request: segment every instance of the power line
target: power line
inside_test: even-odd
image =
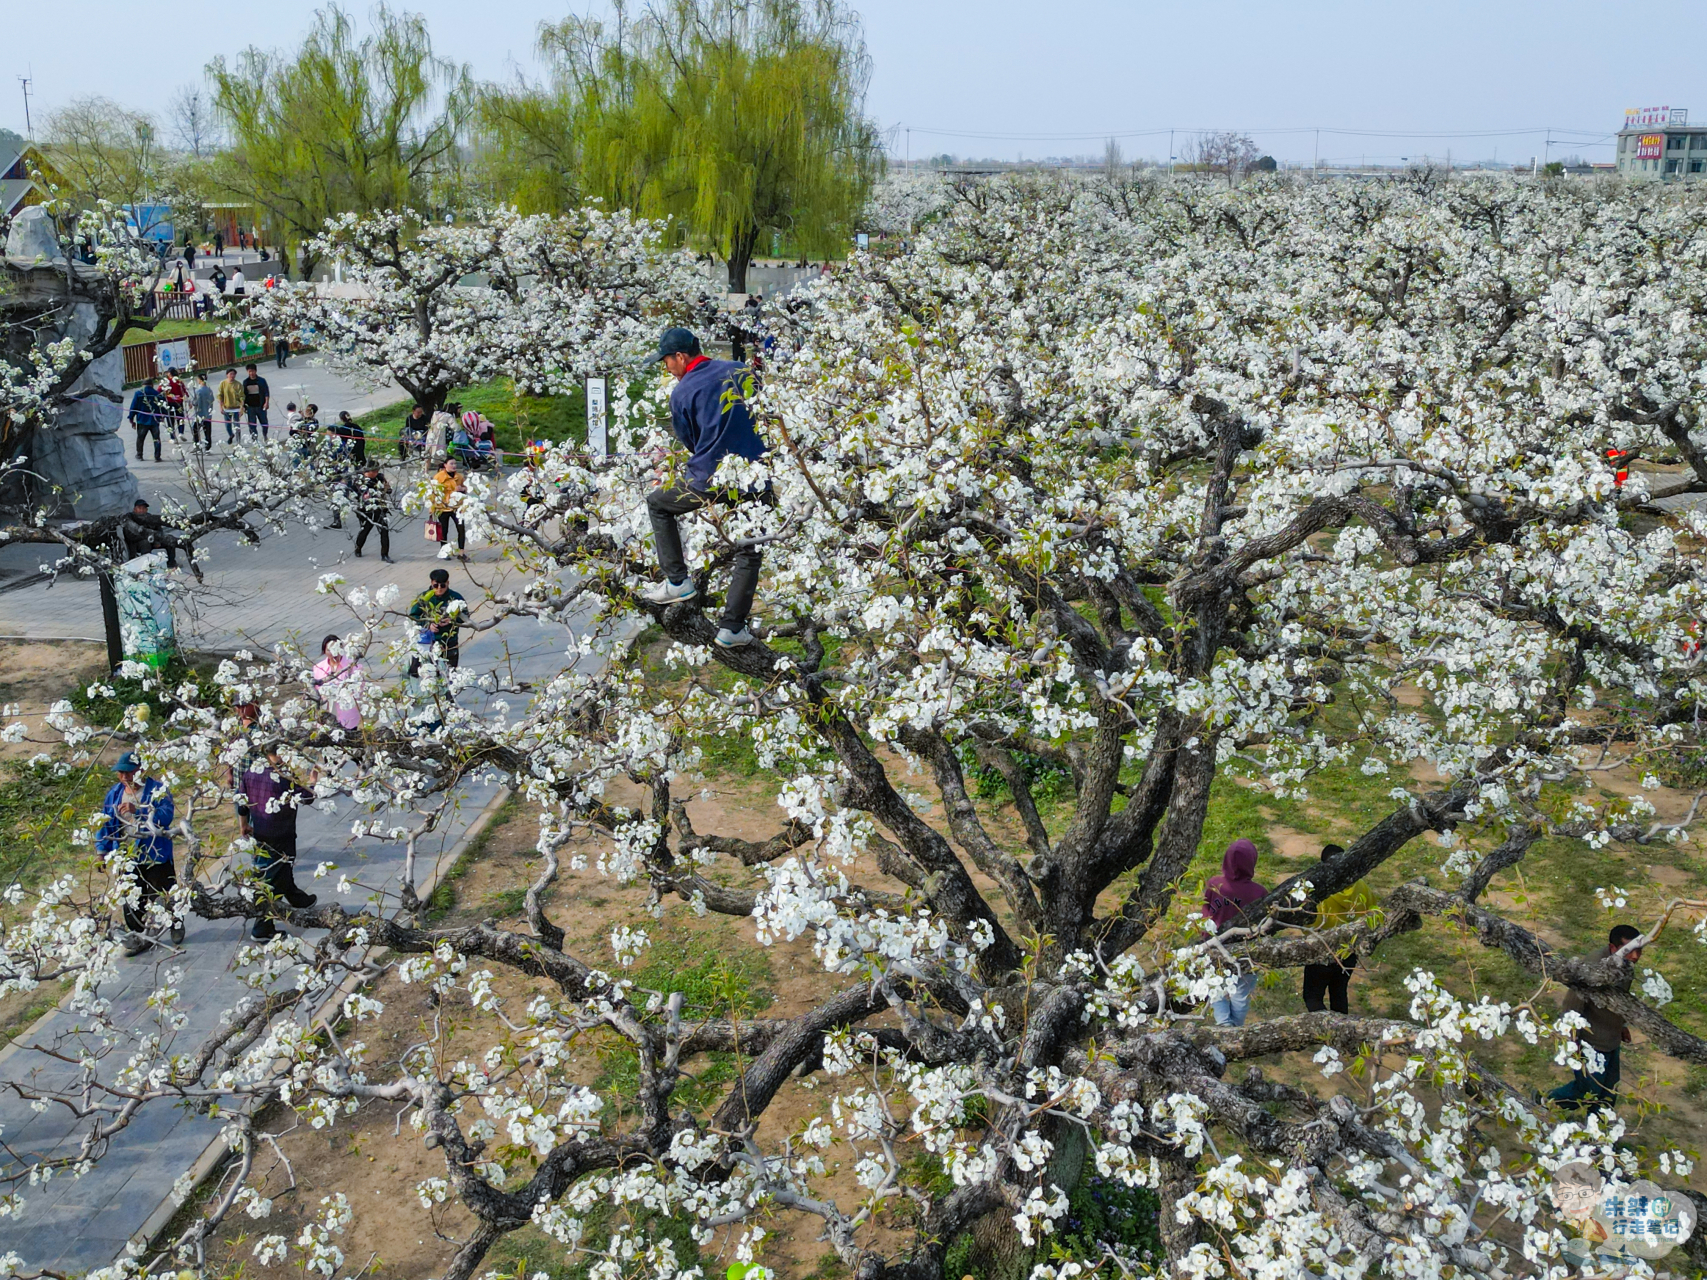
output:
[[[1403,131],[1302,126],[1252,129],[1241,131],[1263,136],[1285,134],[1325,134],[1337,136],[1420,139],[1491,138],[1533,135],[1563,135],[1581,145],[1610,140],[1615,135],[1604,130],[1570,129],[1545,126],[1491,130]],[[906,130],[928,135],[1002,141],[1077,141],[1153,137],[1176,133],[1217,132],[1213,129],[1180,127],[1140,130],[1126,130],[1077,133],[1006,133],[972,130],[957,130],[908,125]]]

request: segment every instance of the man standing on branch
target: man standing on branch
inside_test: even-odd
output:
[[[686,566],[677,518],[715,501],[735,502],[761,494],[713,491],[713,478],[721,460],[730,454],[753,461],[763,457],[767,449],[756,430],[747,404],[754,390],[752,371],[741,363],[707,359],[695,334],[684,328],[669,328],[661,336],[658,350],[646,363],[661,363],[677,381],[670,398],[672,432],[690,453],[681,483],[665,483],[648,493],[647,504],[664,581],[643,592],[644,600],[666,606],[694,599],[699,591]],[[716,641],[721,648],[740,648],[754,640],[747,626],[763,557],[756,546],[739,546],[735,553],[734,566]]]
[[[107,818],[96,839],[97,852],[109,856],[128,843],[134,854],[127,872],[135,877],[140,896],[135,905],[130,901],[128,889],[123,907],[124,924],[131,935],[124,946],[126,956],[134,956],[154,944],[146,935],[151,905],[162,897],[168,901],[176,882],[173,842],[169,830],[175,814],[174,800],[161,782],[153,777],[139,777],[142,762],[134,752],[127,752],[112,766],[118,780],[104,798],[102,812]],[[183,942],[184,926],[175,914],[169,927],[173,945]]]

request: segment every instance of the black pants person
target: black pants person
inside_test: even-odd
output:
[[[211,451],[213,447],[213,424],[211,419],[197,418],[192,425],[192,447],[199,443],[205,451]]]
[[[123,917],[126,928],[137,933],[142,933],[149,924],[150,905],[162,898],[168,899],[177,882],[174,863],[133,863],[130,869],[137,879],[141,897],[137,905],[126,904],[123,909]]]
[[[387,512],[370,512],[357,508],[358,532],[355,542],[355,551],[359,555],[362,551],[370,532],[377,530],[382,558],[390,558],[390,533]]]
[[[677,487],[658,487],[648,493],[647,504],[660,566],[670,581],[680,583],[690,576],[685,561],[677,518],[701,508],[713,499],[687,488]],[[736,552],[720,626],[732,632],[738,632],[743,628],[751,611],[762,563],[762,554],[757,547],[746,547]]]
[[[257,863],[256,870],[266,889],[274,898],[292,908],[303,908],[313,905],[318,897],[299,888],[294,878],[294,868],[296,857],[296,843],[294,835],[287,841],[281,839],[271,844],[257,842],[257,858],[270,855],[271,860],[265,864]],[[268,916],[253,921],[250,937],[258,942],[273,938],[277,931],[274,921]]]
[[[259,438],[265,441],[268,437],[268,410],[264,408],[252,408],[246,406],[245,413],[248,425],[250,440],[257,439],[257,428],[259,432]]]
[[[454,522],[456,526],[457,538],[457,546],[459,551],[465,550],[466,544],[466,533],[463,523],[460,518],[455,512],[447,511],[436,513],[435,518],[438,528],[438,541],[442,544],[448,540],[450,523]]]
[[[1337,1013],[1349,1013],[1348,988],[1350,979],[1356,963],[1356,957],[1352,956],[1342,963],[1318,964],[1305,964],[1303,976],[1303,998],[1307,1011],[1323,1011],[1325,1005]]]
[[[162,460],[162,444],[159,419],[148,421],[139,421],[135,423],[136,437],[136,460],[144,460],[144,441],[151,434],[153,438],[154,461]]]

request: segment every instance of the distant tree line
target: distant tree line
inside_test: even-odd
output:
[[[478,84],[468,66],[436,54],[425,19],[381,4],[364,31],[336,4],[318,12],[307,36],[293,53],[250,48],[206,67],[206,85],[181,89],[163,122],[103,98],[79,99],[51,117],[40,142],[84,204],[166,205],[181,228],[200,227],[203,204],[229,201],[254,207],[264,238],[305,271],[315,268],[315,239],[337,215],[416,210],[451,221],[476,208],[512,203],[523,212],[562,212],[596,202],[667,222],[676,243],[727,261],[730,291],[744,292],[751,259],[784,244],[799,256],[839,253],[882,167],[881,137],[863,107],[871,67],[858,17],[837,0],[650,0],[638,7],[619,2],[606,20],[577,16],[541,25],[538,47],[548,71],[541,82]]]

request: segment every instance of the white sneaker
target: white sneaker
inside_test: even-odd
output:
[[[693,599],[697,594],[697,586],[691,578],[681,583],[672,582],[667,578],[641,592],[641,598],[650,603],[661,605],[669,605]]]
[[[747,627],[743,626],[739,631],[731,631],[727,628],[720,628],[715,638],[715,643],[720,647],[727,649],[732,649],[744,647],[753,643],[754,637]]]

